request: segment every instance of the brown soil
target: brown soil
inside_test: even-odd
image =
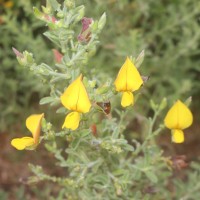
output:
[[[61,169],[58,170],[55,166],[55,160],[53,156],[49,153],[45,149],[42,144],[38,147],[36,151],[18,151],[10,145],[11,136],[4,132],[5,133],[0,133],[0,144],[1,148],[0,155],[0,191],[4,191],[9,194],[8,200],[14,200],[19,198],[16,198],[16,192],[23,186],[24,194],[28,200],[34,200],[38,199],[38,198],[34,191],[35,190],[39,189],[40,192],[42,188],[45,188],[45,184],[43,183],[28,185],[26,183],[27,178],[32,175],[33,175],[29,169],[28,164],[30,163],[43,166],[45,172],[55,176],[57,175],[61,175],[62,173]],[[55,191],[51,191],[51,193],[53,192]]]

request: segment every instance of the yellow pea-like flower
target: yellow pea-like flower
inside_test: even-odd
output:
[[[180,143],[184,142],[184,134],[182,130],[183,130],[187,128],[192,125],[193,120],[193,116],[191,112],[187,106],[179,100],[170,108],[164,120],[165,126],[170,129],[172,130],[172,141],[176,143]]]
[[[91,103],[88,96],[87,92],[84,85],[82,81],[82,75],[81,75],[71,83],[62,95],[61,98],[61,102],[68,110],[75,111],[70,113],[66,116],[65,121],[62,127],[63,128],[68,128],[72,130],[74,130],[78,128],[80,120],[80,114],[89,112],[89,111],[91,107]]]
[[[133,92],[139,89],[140,87],[143,83],[142,77],[141,76],[137,69],[130,59],[129,60],[128,56],[125,62],[121,68],[114,83],[116,90],[116,91],[124,93],[122,95],[121,105],[124,107],[126,107],[134,104],[134,97],[132,93]]]
[[[22,150],[27,149],[31,150],[36,148],[39,143],[39,139],[41,130],[41,123],[44,116],[43,112],[42,114],[36,114],[29,116],[26,120],[26,126],[32,134],[33,137],[28,137],[16,138],[11,141],[11,145],[15,147],[18,150]]]

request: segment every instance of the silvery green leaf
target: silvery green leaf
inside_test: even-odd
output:
[[[54,100],[54,98],[52,97],[45,97],[41,99],[39,103],[41,104],[39,105],[49,104],[47,103],[52,103]]]
[[[135,65],[138,69],[140,67],[144,59],[145,53],[145,52],[143,49],[140,54],[138,56],[135,61]]]
[[[98,23],[98,30],[100,30],[101,31],[104,27],[106,23],[106,13],[103,13],[103,14],[99,20]]]
[[[55,113],[65,113],[66,112],[66,108],[65,107],[61,107],[55,111],[57,112]]]
[[[151,182],[156,183],[158,182],[158,179],[156,175],[151,171],[145,171],[145,175],[148,177]]]

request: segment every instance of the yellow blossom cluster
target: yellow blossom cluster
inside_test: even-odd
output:
[[[69,85],[61,96],[60,99],[64,107],[71,111],[66,117],[62,127],[67,129],[76,130],[79,126],[82,114],[90,112],[91,104],[88,94],[84,85],[82,81],[83,77],[82,74],[77,78]],[[143,83],[143,79],[135,66],[131,60],[127,57],[118,74],[116,79],[114,83],[116,91],[122,93],[121,106],[126,107],[134,104],[134,97],[133,92],[139,89]],[[184,140],[184,135],[182,130],[188,127],[192,124],[193,118],[191,111],[187,108],[185,104],[178,100],[168,112],[165,118],[164,122],[166,127],[172,130],[172,141],[176,143],[182,143]],[[28,149],[35,149],[39,143],[40,132],[41,128],[41,124],[44,114],[35,114],[28,117],[26,121],[26,125],[32,134],[33,137],[28,137],[16,138],[11,141],[12,146],[19,150]]]

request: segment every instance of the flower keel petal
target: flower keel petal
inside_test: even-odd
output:
[[[173,131],[172,129],[172,142],[177,143],[183,143],[184,141],[184,134],[182,130],[178,129],[174,129]]]
[[[27,147],[31,147],[35,145],[34,140],[32,137],[24,137],[22,138],[16,138],[11,141],[11,145],[17,149],[18,150],[23,150],[27,148]]]
[[[70,113],[66,116],[65,121],[62,127],[63,128],[67,128],[72,130],[76,130],[78,128],[80,120],[80,113],[76,112],[72,112]]]
[[[130,92],[123,92],[122,97],[121,104],[123,107],[127,107],[128,106],[133,105],[134,101],[134,98],[132,93]]]

